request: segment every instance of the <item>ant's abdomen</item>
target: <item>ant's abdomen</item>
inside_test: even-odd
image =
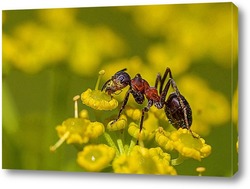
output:
[[[174,92],[170,94],[166,102],[165,103],[165,111],[166,115],[169,120],[170,123],[176,128],[184,128],[188,129],[191,127],[192,123],[192,111],[190,106],[186,99],[180,94],[178,99],[176,92]]]

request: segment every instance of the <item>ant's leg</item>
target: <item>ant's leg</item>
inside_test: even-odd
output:
[[[159,91],[161,95],[163,87],[163,86],[166,79],[169,73],[169,78],[173,79],[171,78],[173,78],[172,75],[170,68],[167,67],[165,72],[161,80],[160,81],[160,90]]]
[[[156,78],[155,85],[156,90],[158,86],[158,83],[161,83],[161,79],[162,81],[160,73],[158,73]],[[161,91],[160,92],[161,94]]]
[[[140,134],[143,127],[144,117],[144,113],[149,111],[150,107],[153,105],[153,101],[151,100],[149,100],[148,103],[148,105],[142,109],[142,113],[140,123],[140,128],[138,137],[136,145],[137,144],[139,143]]]
[[[159,91],[160,95],[162,92],[163,86],[166,79],[169,73],[169,77],[172,78],[172,74],[170,68],[167,67],[163,76],[162,78],[160,73],[157,74],[157,75],[155,83],[155,87],[157,90],[158,84],[159,83],[160,83],[160,87]]]
[[[125,107],[129,98],[129,94],[131,93],[131,89],[129,89],[126,94],[122,105],[119,111],[118,115],[116,119],[112,121],[111,126],[113,124],[120,118],[121,114]]]
[[[165,102],[166,96],[170,86],[171,85],[175,92],[177,96],[179,101],[182,101],[181,96],[181,95],[174,80],[174,79],[170,77],[170,78],[164,88],[162,93],[160,93],[161,95],[161,103],[164,103]],[[162,82],[161,85],[163,84]],[[171,74],[170,76],[172,76]]]
[[[144,113],[149,111],[150,107],[153,105],[153,101],[151,100],[149,100],[148,103],[148,105],[142,109],[142,113],[140,123],[140,133],[142,129],[143,128],[144,114]]]
[[[171,77],[165,86],[163,90],[160,94],[160,101],[162,105],[163,106],[165,102],[166,97],[171,83],[172,78],[171,80]]]

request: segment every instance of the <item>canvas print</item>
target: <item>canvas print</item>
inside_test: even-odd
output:
[[[2,169],[31,170],[125,174],[138,174],[176,176],[181,175],[231,177],[238,171],[238,151],[239,147],[238,126],[238,10],[234,3],[217,3],[144,5],[136,6],[60,8],[46,9],[2,10]]]

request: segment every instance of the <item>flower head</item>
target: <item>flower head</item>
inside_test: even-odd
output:
[[[132,108],[131,107],[127,107],[125,110],[125,111],[127,115],[127,116],[136,121],[140,120],[141,116],[141,110]]]
[[[198,175],[198,176],[202,176],[202,173],[206,171],[206,168],[204,167],[197,167],[196,170],[199,174]]]
[[[84,147],[83,151],[79,152],[77,158],[77,163],[87,171],[96,172],[100,171],[106,167],[109,166],[110,163],[113,159],[115,155],[115,150],[111,147],[108,146],[104,144],[100,144],[98,145],[88,145]]]
[[[99,90],[95,90],[87,89],[86,91],[81,94],[81,99],[83,103],[84,104],[94,109],[99,110],[110,110],[115,109],[118,105],[118,104],[117,100],[116,100],[107,94]]]
[[[110,110],[115,109],[118,105],[118,104],[117,100],[113,98],[109,95],[99,90],[98,89],[98,88],[100,81],[101,76],[105,74],[105,72],[106,71],[102,70],[99,72],[99,76],[95,87],[95,90],[88,89],[84,92],[81,95],[81,97],[82,103],[94,109],[99,110]]]
[[[54,145],[50,147],[50,151],[54,151],[66,140],[67,144],[76,143],[81,144],[89,142],[89,140],[96,138],[103,134],[105,130],[103,124],[99,122],[91,122],[90,120],[82,118],[69,118],[62,123],[62,125],[58,125],[56,128],[58,134],[60,138],[58,142]]]
[[[170,155],[166,153],[163,152],[159,147],[155,148],[152,148],[148,149],[143,147],[137,146],[135,146],[129,155],[124,154],[120,156],[113,161],[113,168],[115,173],[125,173],[146,174],[166,174],[175,175],[177,174],[175,169],[171,166],[170,165],[169,160],[170,162]]]
[[[155,136],[155,140],[158,145],[164,149],[168,151],[172,151],[174,148],[173,142],[170,138],[171,132],[166,132],[168,131],[163,130],[163,128],[158,128],[160,129],[157,129]]]
[[[136,123],[132,122],[129,125],[128,132],[133,138],[138,139],[142,141],[145,140],[151,140],[154,136],[154,132],[151,132],[143,128],[142,128],[141,132],[139,127]]]
[[[117,121],[113,123],[113,121],[109,122],[107,126],[107,130],[111,131],[115,131],[123,129],[127,126],[127,119],[125,115],[121,115],[121,116]]]
[[[170,136],[170,138],[173,142],[174,149],[178,151],[180,155],[186,157],[195,159],[200,161],[201,159],[206,157],[210,155],[212,149],[210,145],[206,144],[204,139],[202,138],[195,138],[191,135],[187,129],[183,129],[181,128],[177,130],[172,132]]]

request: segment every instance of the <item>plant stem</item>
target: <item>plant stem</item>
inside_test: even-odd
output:
[[[128,156],[135,145],[136,144],[134,139],[131,139],[130,145],[128,149]]]
[[[107,132],[104,132],[104,135],[105,139],[109,145],[115,149],[116,151],[116,155],[118,156],[119,155],[119,151],[117,147],[114,142],[110,136]]]
[[[125,150],[124,149],[123,143],[121,139],[117,139],[118,149],[119,147],[120,154],[124,154]]]

